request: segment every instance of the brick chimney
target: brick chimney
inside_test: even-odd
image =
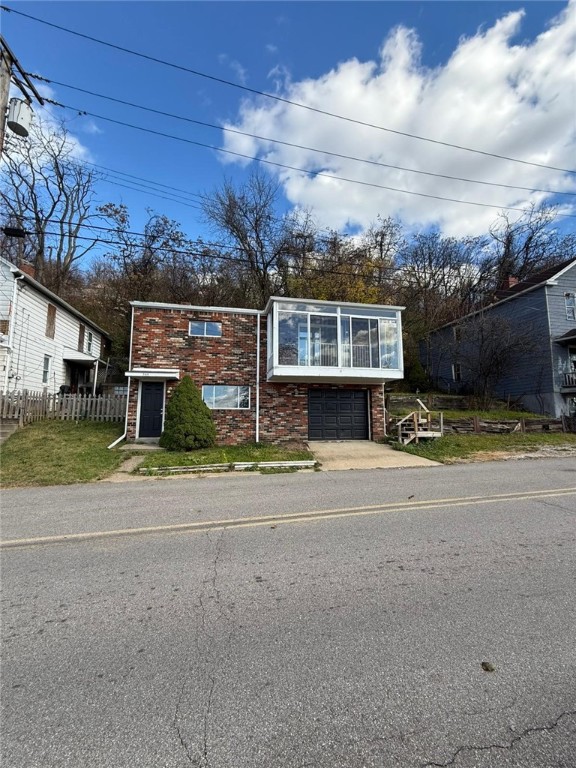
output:
[[[21,261],[18,268],[22,272],[35,279],[35,267],[29,262],[25,261]]]
[[[501,289],[505,290],[509,289],[518,284],[519,281],[517,277],[511,275],[507,275],[504,279],[502,283]]]

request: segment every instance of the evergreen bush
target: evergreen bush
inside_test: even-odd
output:
[[[187,451],[215,446],[216,430],[210,409],[203,401],[199,390],[189,376],[185,376],[174,389],[166,407],[164,429],[159,442],[160,446],[170,451]]]

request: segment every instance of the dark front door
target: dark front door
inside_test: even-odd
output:
[[[160,382],[142,381],[141,386],[139,429],[138,433],[139,437],[160,437],[162,430],[162,418],[164,403],[164,382]]]
[[[309,430],[308,435],[310,440],[363,440],[368,439],[368,399],[366,390],[350,390],[310,389],[308,399],[308,416]]]

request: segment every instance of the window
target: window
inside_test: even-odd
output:
[[[398,330],[396,317],[377,317],[341,315],[339,320],[336,314],[330,316],[326,313],[322,315],[297,311],[290,312],[282,310],[278,312],[278,364],[286,366],[312,366],[358,368],[398,368]],[[360,312],[361,308],[354,308],[354,312]]]
[[[190,321],[189,328],[189,336],[218,337],[222,336],[222,322],[205,321]]]
[[[49,338],[54,339],[55,335],[55,330],[56,308],[53,304],[48,304],[47,311],[47,318],[46,323],[45,336]]]
[[[576,320],[576,294],[568,292],[564,294],[565,298],[565,303],[566,315],[567,319],[572,320]]]
[[[87,345],[86,350],[88,354],[92,353],[93,339],[93,333],[89,331],[87,335]]]
[[[452,368],[453,380],[456,382],[461,382],[462,380],[462,373],[461,364],[459,363],[453,363]]]
[[[84,351],[84,347],[85,333],[86,329],[84,325],[80,324],[79,328],[78,343],[78,351],[82,352]]]
[[[250,386],[238,386],[204,385],[202,388],[202,396],[205,403],[212,409],[249,409],[250,405]]]
[[[51,357],[47,355],[44,356],[43,364],[42,383],[44,384],[48,384],[49,380],[51,365]]]

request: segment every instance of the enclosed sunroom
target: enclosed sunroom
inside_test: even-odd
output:
[[[403,307],[319,301],[293,300],[271,297],[265,311],[268,317],[267,366],[267,381],[335,383],[359,383],[376,384],[403,378],[401,312]]]

